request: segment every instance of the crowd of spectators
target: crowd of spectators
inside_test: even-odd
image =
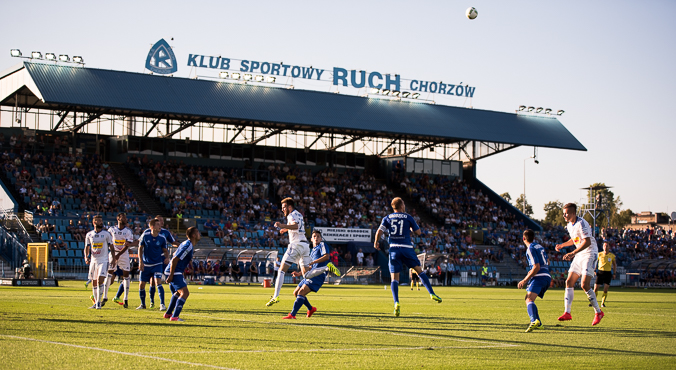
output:
[[[157,161],[146,157],[140,158],[133,155],[128,158],[127,165],[135,171],[150,193],[163,203],[169,212],[173,215],[185,215],[193,211],[214,211],[225,220],[239,224],[245,224],[267,220],[277,216],[277,206],[268,202],[265,184],[248,181],[243,177],[238,169],[230,168],[189,165],[177,160]]]
[[[497,230],[505,230],[513,228],[523,228],[523,222],[517,219],[514,214],[492,202],[482,191],[472,188],[466,181],[443,176],[424,174],[406,174],[393,172],[391,180],[407,193],[423,209],[439,222],[447,227],[464,230],[485,228],[490,232]]]
[[[62,153],[43,154],[39,152],[32,154],[15,146],[14,150],[4,150],[0,156],[0,166],[14,184],[15,188],[31,210],[37,215],[63,216],[68,208],[73,208],[80,212],[116,212],[139,213],[140,209],[132,193],[117,180],[107,163],[102,163],[97,155],[90,155]]]

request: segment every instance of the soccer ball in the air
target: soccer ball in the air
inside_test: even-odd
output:
[[[471,7],[466,10],[466,14],[467,18],[471,20],[475,19],[478,15],[478,11],[473,7]]]

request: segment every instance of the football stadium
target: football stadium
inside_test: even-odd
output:
[[[676,361],[675,241],[670,227],[611,227],[603,185],[586,188],[588,202],[559,205],[562,221],[557,225],[539,221],[480,180],[477,170],[483,160],[522,147],[531,148],[536,162],[538,147],[581,152],[588,150],[559,120],[565,111],[525,105],[512,113],[440,104],[427,97],[431,92],[471,99],[476,90],[471,85],[409,79],[399,75],[340,68],[327,69],[189,53],[181,66],[167,40],[158,40],[149,50],[144,73],[86,67],[82,57],[10,50],[17,63],[0,73],[0,315],[0,356],[4,368],[174,368],[265,369],[318,368],[521,368],[534,365],[547,368],[673,368]],[[298,88],[293,79],[324,81],[355,89],[355,95]],[[177,67],[212,71],[212,76],[174,77]]]

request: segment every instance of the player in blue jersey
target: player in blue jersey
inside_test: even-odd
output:
[[[157,281],[151,278],[149,291],[150,295],[150,308],[154,308],[155,296],[156,290],[159,294],[160,300],[160,310],[162,311],[166,310],[164,297],[164,289],[161,283],[161,279]],[[159,221],[160,225],[160,234],[166,238],[167,242],[167,247],[171,246],[178,247],[175,239],[169,230],[164,228],[164,216],[158,215],[154,218]],[[147,229],[141,234],[150,233],[151,229]],[[162,267],[162,271],[164,271],[166,267],[166,262]],[[172,290],[172,294],[174,293]]]
[[[526,301],[528,315],[530,316],[530,324],[526,331],[529,332],[543,327],[540,319],[535,301],[536,297],[544,298],[544,295],[551,283],[551,277],[549,273],[547,255],[543,247],[533,240],[535,235],[532,230],[528,229],[523,233],[523,241],[527,249],[526,254],[530,269],[525,278],[518,283],[518,288],[521,289],[527,286]]]
[[[374,244],[375,249],[380,249],[379,244],[379,240],[386,231],[390,233],[388,240],[390,245],[389,254],[389,268],[391,275],[391,288],[394,301],[394,316],[400,316],[400,307],[398,293],[399,279],[399,275],[402,270],[402,264],[414,269],[420,278],[423,285],[427,290],[434,301],[441,303],[442,299],[435,294],[431,285],[428,277],[421,267],[419,259],[415,253],[413,245],[411,241],[411,230],[416,236],[421,234],[419,227],[413,217],[405,212],[405,206],[404,201],[398,197],[393,199],[391,203],[394,213],[384,217],[379,228],[376,233]]]
[[[299,283],[293,293],[296,298],[293,306],[293,310],[286,316],[282,319],[296,319],[296,314],[304,304],[308,309],[306,316],[309,318],[317,311],[317,308],[312,306],[309,302],[306,296],[311,292],[317,292],[322,286],[327,276],[330,254],[329,248],[322,240],[322,235],[318,229],[313,230],[311,240],[313,244],[313,248],[310,253],[311,263],[310,261],[311,270],[305,274],[306,277]],[[300,276],[300,273],[294,273],[294,276]]]
[[[163,290],[161,281],[163,272],[163,263],[169,263],[169,253],[167,248],[168,242],[166,238],[160,233],[161,229],[160,220],[154,219],[149,222],[151,232],[143,234],[140,239],[138,252],[139,256],[139,269],[140,273],[139,294],[141,300],[141,304],[137,309],[146,309],[145,298],[146,298],[145,285],[153,278],[160,289],[160,297],[162,301],[162,306],[164,306],[163,295]]]
[[[184,321],[179,316],[186,301],[189,295],[187,284],[183,277],[183,273],[185,269],[191,262],[193,254],[194,248],[201,239],[201,235],[199,231],[196,227],[189,227],[186,232],[187,240],[180,244],[175,252],[171,261],[164,271],[167,276],[166,281],[173,289],[174,293],[171,298],[169,306],[164,315],[164,318],[168,318],[172,321]]]

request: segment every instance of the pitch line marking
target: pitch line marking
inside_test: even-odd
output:
[[[237,370],[237,369],[205,364],[183,361],[136,353],[132,353],[93,347],[84,346],[80,345],[44,340],[32,338],[0,334],[0,337],[5,337],[5,338],[38,342],[65,346],[89,350],[93,350],[122,355],[132,356],[157,360],[170,362],[187,365],[208,367],[218,369],[233,370]]]
[[[440,340],[448,340],[460,342],[475,343],[486,343],[493,347],[518,347],[519,345],[514,344],[496,343],[498,344],[488,341],[438,337],[430,335],[415,334],[398,332],[384,331],[360,329],[343,328],[339,328],[321,325],[298,324],[277,322],[264,322],[251,320],[223,318],[210,316],[205,316],[190,314],[184,314],[184,316],[190,316],[213,319],[244,322],[260,324],[267,324],[293,326],[301,327],[318,328],[356,332],[374,333],[395,335],[399,336],[412,337]]]
[[[303,350],[299,349],[269,350],[229,350],[197,351],[184,351],[162,352],[154,352],[152,353],[175,354],[182,353],[180,354],[219,353],[270,353],[297,352],[302,353],[325,352],[361,351],[381,351],[404,350],[414,350],[437,349],[465,349],[488,348],[500,348],[504,346],[500,345],[492,345],[490,346],[429,346],[407,347],[394,347],[372,348],[350,348],[318,349]]]

